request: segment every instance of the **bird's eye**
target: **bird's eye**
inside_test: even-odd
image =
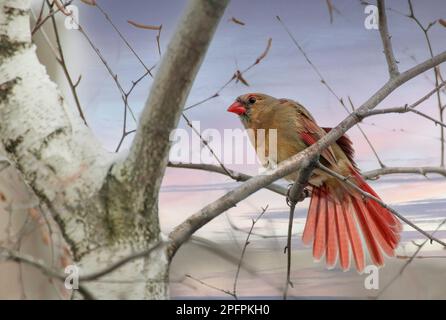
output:
[[[256,102],[256,98],[254,97],[250,97],[248,100],[248,101],[250,104],[254,104]]]

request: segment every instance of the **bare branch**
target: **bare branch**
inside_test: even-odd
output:
[[[38,16],[36,16],[36,21],[34,26],[31,32],[31,35],[34,35],[36,31],[38,31],[45,23],[48,19],[52,17],[56,14],[61,11],[59,7],[55,10],[53,9],[49,14],[44,17],[46,18],[42,18],[43,10],[45,2],[45,0],[43,0],[42,3],[41,9]],[[65,6],[67,6],[71,4],[72,0],[66,3]]]
[[[422,31],[426,41],[430,56],[433,57],[434,55],[429,33],[430,28],[437,22],[435,21],[429,23],[425,28],[416,16],[414,10],[411,0],[408,0],[409,9],[410,13],[406,16],[413,20],[418,26]],[[440,126],[440,166],[444,167],[445,163],[445,131],[443,126]],[[439,114],[439,121],[442,122],[444,121],[444,110],[439,88],[436,92],[437,102],[437,106]],[[434,68],[435,86],[438,88],[439,86],[439,80],[443,81],[441,76],[440,69],[436,67]]]
[[[185,108],[184,107],[184,111],[194,108],[202,104],[219,96],[222,91],[231,83],[235,80],[240,80],[241,76],[244,80],[243,75],[260,63],[267,55],[271,47],[272,43],[272,38],[268,38],[267,45],[264,51],[258,56],[254,62],[247,67],[241,71],[240,70],[236,70],[236,71],[229,80],[220,87],[215,93],[204,99]]]
[[[190,243],[194,244],[207,251],[213,255],[217,256],[235,265],[238,265],[240,261],[239,257],[237,257],[230,253],[226,250],[221,248],[218,244],[207,239],[196,236],[192,236],[190,239]],[[261,281],[270,286],[279,292],[282,292],[282,288],[281,288],[274,283],[270,281],[265,277],[259,277],[258,271],[253,267],[246,263],[243,263],[241,266],[243,270],[250,274],[252,276],[258,277]]]
[[[249,240],[255,225],[262,217],[268,209],[268,205],[264,208],[262,208],[262,212],[257,216],[257,218],[252,220],[251,228],[250,229],[247,236],[242,250],[237,268],[236,274],[234,279],[233,290],[233,295],[237,300],[237,285],[241,268],[247,247],[249,244]]]
[[[377,152],[375,148],[363,129],[361,128],[363,127],[358,124],[357,123],[357,128],[358,128],[369,146],[378,162],[381,168],[384,168],[385,166],[384,162],[382,161]],[[355,107],[352,100],[349,95],[348,99],[352,109],[352,111],[355,111]]]
[[[398,277],[402,275],[405,270],[410,264],[417,256],[422,249],[429,241],[430,240],[425,240],[422,244],[418,246],[416,250],[406,263],[403,266],[400,270],[384,287],[379,293],[376,297],[378,299],[398,278]],[[433,235],[446,223],[446,219],[444,220],[443,220],[431,234],[432,235]]]
[[[399,73],[396,59],[395,59],[392,47],[391,38],[388,29],[386,13],[385,5],[384,0],[378,0],[379,20],[379,29],[384,49],[384,53],[386,58],[390,77],[392,78],[398,75]]]
[[[290,284],[292,287],[292,283],[290,279],[291,269],[291,260],[292,230],[294,219],[294,215],[295,207],[298,202],[303,200],[305,196],[302,197],[304,190],[307,185],[312,172],[316,165],[318,160],[318,155],[312,157],[307,161],[303,161],[299,171],[297,173],[297,177],[295,182],[289,191],[289,194],[287,198],[287,202],[290,207],[288,230],[287,245],[286,249],[287,257],[287,265],[286,282],[284,287],[283,298],[287,300],[288,291]]]
[[[368,111],[368,115],[377,115],[381,114],[398,113],[405,113],[410,112],[414,113],[431,121],[434,122],[435,125],[439,125],[446,128],[446,124],[422,112],[412,108],[405,106],[402,107],[389,108],[383,109],[373,110],[369,112]]]
[[[14,250],[9,249],[0,247],[0,258],[25,264],[33,267],[37,269],[47,276],[53,278],[63,281],[65,281],[67,275],[59,272],[53,269],[42,262],[29,255],[23,254]],[[84,298],[88,300],[95,300],[94,296],[84,286],[79,283],[79,291]]]
[[[99,278],[109,274],[114,271],[128,263],[132,261],[146,257],[156,250],[161,248],[164,244],[162,242],[158,242],[153,246],[149,248],[129,255],[100,270],[80,277],[78,281],[93,281]]]
[[[430,173],[434,173],[439,174],[446,177],[446,168],[442,167],[424,167],[386,167],[368,171],[361,174],[366,179],[376,179],[383,175],[398,174],[419,174],[425,176]]]
[[[53,0],[53,5],[55,4],[60,11],[66,16],[69,16],[73,13],[66,10],[66,5],[61,3],[60,0]]]
[[[104,16],[105,18],[113,28],[121,39],[125,44],[127,47],[133,54],[138,60],[140,63],[145,69],[148,74],[152,77],[154,76],[151,73],[151,68],[148,68],[146,65],[127,40],[111,19],[107,12],[97,3],[94,4]]]
[[[446,125],[441,120],[437,120],[434,118],[422,112],[415,109],[418,105],[425,101],[431,96],[435,93],[438,93],[441,88],[446,85],[446,82],[443,82],[439,84],[432,90],[424,96],[411,105],[406,105],[402,107],[389,108],[383,109],[370,110],[367,115],[373,115],[393,113],[404,113],[411,112],[421,116],[435,123],[435,125],[439,125],[446,128]]]
[[[189,169],[200,170],[217,173],[229,176],[236,181],[246,181],[253,177],[252,176],[229,169],[224,170],[221,166],[214,165],[210,164],[205,164],[183,163],[178,163],[168,162],[168,167],[175,168],[180,168]],[[287,195],[287,189],[284,187],[277,184],[271,184],[271,185],[264,187],[278,194],[283,195]],[[227,170],[230,174],[225,171]]]
[[[185,120],[187,124],[194,132],[200,139],[201,141],[211,154],[216,160],[225,173],[227,175],[234,179],[234,177],[232,177],[231,173],[226,167],[216,154],[208,142],[202,135],[193,125],[191,121],[189,119],[185,114],[183,111],[182,116],[184,120]]]
[[[77,87],[73,81],[68,69],[65,59],[65,57],[58,29],[55,17],[52,14],[54,9],[50,5],[48,0],[47,1],[48,5],[50,9],[50,12],[53,29],[59,54],[59,58],[58,61],[62,68],[64,72],[65,77],[68,83],[79,114],[84,123],[88,126],[88,124],[81,106],[76,87]]]
[[[204,286],[218,291],[231,296],[235,299],[237,299],[237,296],[232,292],[228,290],[222,289],[215,286],[209,284],[201,280],[196,278],[189,274],[184,275],[188,278],[193,280],[199,283]]]

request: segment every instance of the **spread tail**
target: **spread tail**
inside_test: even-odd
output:
[[[358,192],[346,190],[342,200],[328,185],[324,184],[319,187],[314,187],[313,190],[306,223],[303,235],[303,243],[309,245],[313,242],[313,257],[318,261],[325,255],[327,267],[331,268],[335,266],[338,259],[343,270],[348,270],[350,266],[350,251],[358,271],[362,272],[365,266],[365,255],[363,243],[364,242],[374,265],[380,266],[384,264],[383,253],[389,256],[394,256],[396,248],[400,240],[401,224],[397,218],[388,210],[371,199],[365,199]],[[376,197],[379,197],[356,170],[352,168],[351,175],[357,185],[364,191]]]

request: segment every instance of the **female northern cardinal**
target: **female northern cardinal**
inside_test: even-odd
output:
[[[327,267],[334,267],[338,256],[342,270],[348,270],[350,265],[350,247],[358,271],[362,272],[365,265],[365,256],[363,246],[365,241],[373,263],[378,266],[382,266],[384,261],[382,252],[389,256],[394,256],[394,252],[398,244],[402,227],[398,219],[390,212],[372,200],[363,198],[359,192],[321,170],[315,169],[309,180],[309,184],[312,188],[311,200],[303,235],[304,245],[313,242],[313,257],[319,261],[325,254]],[[240,96],[227,110],[239,115],[245,128],[255,130],[264,129],[267,134],[269,129],[277,129],[277,159],[271,159],[278,163],[298,153],[313,144],[332,129],[319,127],[309,112],[299,103],[286,99],[278,99],[264,94],[254,93]],[[364,180],[354,162],[352,144],[348,137],[344,135],[335,143],[321,153],[321,162],[326,166],[345,177],[351,177],[351,181],[363,190],[377,197],[379,197]],[[291,174],[285,178],[294,182],[297,175]],[[266,156],[268,156],[268,149],[266,145]],[[362,230],[362,238],[359,231]]]

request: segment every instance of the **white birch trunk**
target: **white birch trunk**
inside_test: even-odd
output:
[[[45,69],[37,59],[35,46],[31,42],[29,23],[29,0],[0,0],[0,138],[7,156],[20,172],[29,187],[50,210],[53,217],[58,224],[82,273],[89,273],[108,265],[113,261],[134,251],[148,248],[158,241],[160,231],[158,222],[157,205],[153,204],[150,213],[134,211],[134,204],[128,202],[128,195],[112,177],[110,171],[116,160],[114,156],[104,151],[87,127],[83,125],[74,108],[68,106],[54,83],[50,81]],[[96,283],[85,284],[96,298],[145,298],[154,299],[167,297],[167,260],[162,250],[153,253],[152,258],[129,263]]]

